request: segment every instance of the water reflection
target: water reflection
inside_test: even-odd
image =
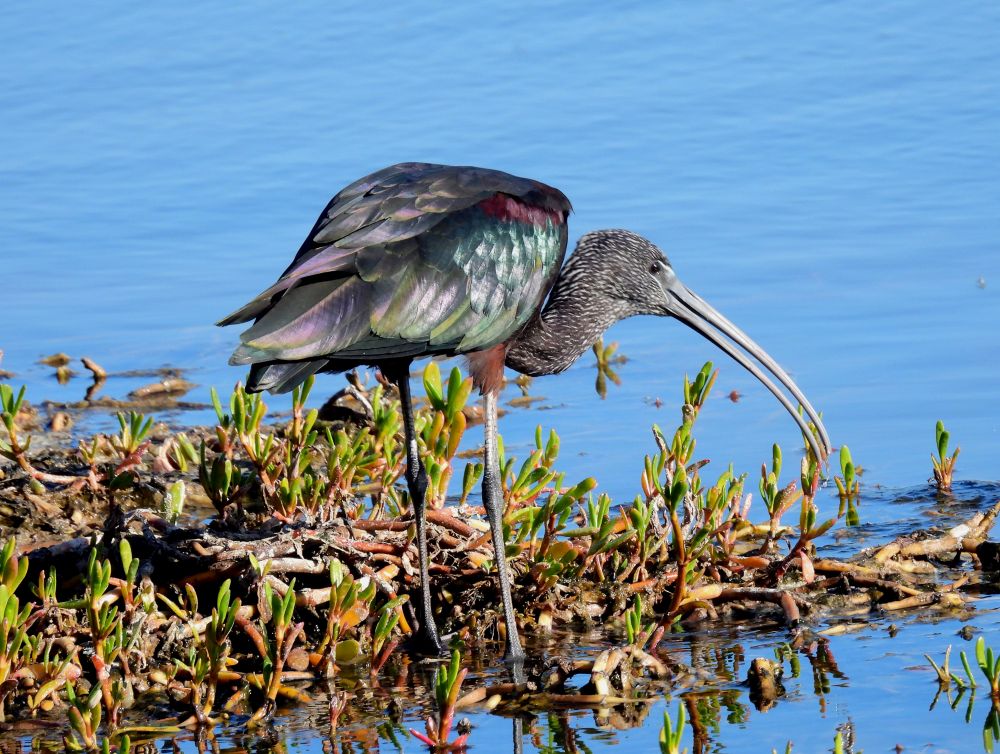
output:
[[[792,636],[774,632],[765,644],[748,645],[725,635],[730,629],[670,637],[657,652],[676,671],[671,679],[660,682],[647,679],[635,687],[634,698],[627,703],[573,706],[540,693],[499,705],[492,715],[481,707],[460,711],[472,720],[471,748],[476,751],[537,752],[541,754],[592,754],[633,740],[647,751],[655,746],[663,710],[684,706],[691,754],[726,751],[727,732],[748,726],[756,713],[765,714],[787,702],[785,684],[800,680],[806,663],[810,669],[796,686],[800,695],[809,685],[822,713],[833,682],[847,684],[849,679],[838,667],[829,641],[806,630]],[[434,667],[402,657],[394,660],[381,679],[349,672],[332,682],[311,687],[312,702],[279,710],[274,723],[249,731],[243,727],[247,716],[233,715],[226,726],[133,745],[133,752],[193,752],[216,754],[279,752],[304,749],[331,754],[377,754],[424,749],[408,731],[434,710],[428,686]],[[589,658],[611,645],[593,642],[593,635],[561,633],[534,643],[530,655],[548,662]],[[754,683],[746,681],[751,659],[773,659],[784,678],[776,694],[766,699],[755,698]],[[2,754],[62,750],[52,730],[41,730],[36,737],[9,738],[0,743]],[[473,654],[469,688],[502,680],[498,653]],[[792,739],[798,730],[786,731]],[[795,693],[787,701],[797,702]]]
[[[832,639],[807,630],[792,634],[732,624],[690,634],[668,636],[661,647],[662,659],[677,671],[669,681],[638,686],[634,703],[569,708],[539,701],[500,706],[492,713],[480,707],[461,711],[471,719],[470,751],[552,754],[597,754],[626,746],[635,751],[654,751],[664,710],[674,716],[682,704],[688,718],[683,741],[692,754],[784,750],[786,741],[793,741],[795,751],[829,751],[835,732],[841,732],[845,751],[879,750],[870,744],[887,736],[911,742],[948,735],[950,740],[979,740],[989,753],[1000,739],[1000,711],[983,689],[945,687],[933,696],[927,721],[914,714],[926,704],[926,684],[934,677],[928,666],[905,669],[924,648],[927,625],[916,619],[900,623],[898,634],[878,625],[875,631]],[[407,732],[433,711],[429,684],[435,667],[403,657],[395,659],[381,679],[371,679],[366,672],[346,673],[333,684],[313,687],[311,703],[281,709],[274,724],[249,733],[243,726],[246,716],[234,715],[224,727],[133,745],[133,752],[222,754],[306,751],[327,754],[380,754],[426,750]],[[546,664],[561,659],[592,658],[611,645],[591,633],[555,633],[532,642],[531,656]],[[63,750],[57,728],[31,723],[0,739],[1,754]],[[505,680],[496,650],[471,654],[469,688]],[[769,699],[755,698],[754,685],[746,681],[752,667],[759,660],[773,661],[781,671],[776,695]],[[961,623],[943,618],[937,632],[952,633]],[[909,727],[896,729],[893,710],[899,705]],[[336,720],[330,715],[344,694],[349,702]],[[917,627],[924,633],[908,642],[905,637]],[[882,669],[894,655],[901,659],[886,671]],[[802,703],[813,699],[811,712]],[[985,712],[980,727],[977,710]]]
[[[984,639],[980,638],[976,645],[975,662],[990,685],[984,689],[981,685],[982,679],[977,680],[970,661],[965,652],[960,653],[964,675],[951,670],[949,663],[952,646],[948,646],[943,665],[939,668],[930,657],[927,658],[938,673],[938,688],[930,704],[929,710],[933,711],[943,696],[949,708],[954,711],[959,711],[965,696],[964,715],[964,722],[972,725],[977,699],[977,693],[982,691],[986,696],[985,703],[990,705],[982,726],[982,741],[985,751],[992,754],[996,745],[1000,740],[1000,696],[995,689],[997,681],[1000,676],[1000,661],[994,655],[993,649],[987,647]]]

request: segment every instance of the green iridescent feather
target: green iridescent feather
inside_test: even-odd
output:
[[[376,173],[344,189],[329,203],[290,267],[273,286],[219,324],[254,321],[230,363],[255,365],[251,378],[264,388],[286,391],[313,372],[418,355],[465,353],[489,348],[514,336],[540,307],[566,252],[568,202],[560,192],[536,182],[489,170],[405,163]]]

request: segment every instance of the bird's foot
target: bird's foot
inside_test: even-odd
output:
[[[512,653],[509,647],[504,656],[504,663],[509,667],[513,683],[518,686],[524,685],[527,681],[524,665],[526,657],[522,649],[517,648],[517,651]]]
[[[508,664],[522,663],[526,660],[526,655],[524,651],[520,646],[512,648],[508,646],[504,655],[504,662]]]
[[[447,650],[445,645],[435,629],[427,630],[421,628],[416,634],[411,637],[408,648],[414,653],[428,657],[439,657],[447,654]]]

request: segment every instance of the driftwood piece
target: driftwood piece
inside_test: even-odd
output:
[[[943,536],[919,538],[915,535],[903,536],[880,548],[871,556],[874,563],[884,563],[894,559],[905,558],[913,559],[934,558],[940,560],[957,557],[963,553],[975,553],[986,538],[1000,513],[1000,502],[996,502],[989,510],[977,513],[969,521],[955,527]]]

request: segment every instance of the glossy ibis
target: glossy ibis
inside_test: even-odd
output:
[[[584,234],[564,267],[571,204],[560,191],[539,182],[488,169],[405,162],[380,170],[344,188],[326,206],[294,259],[275,284],[218,324],[252,322],[229,363],[251,366],[247,390],[286,392],[317,372],[339,372],[360,365],[375,365],[399,387],[407,451],[406,479],[415,514],[421,578],[420,633],[431,651],[442,648],[431,609],[425,518],[426,475],[418,454],[409,381],[410,362],[419,357],[465,355],[485,403],[485,462],[483,500],[491,529],[507,629],[507,658],[523,657],[513,610],[502,529],[503,504],[496,445],[498,395],[505,365],[530,376],[563,372],[615,322],[640,313],[674,317],[709,339],[756,376],[792,415],[818,457],[825,458],[831,446],[819,416],[789,376],[744,333],[679,281],[665,255],[649,240],[625,230],[603,230]],[[820,432],[817,442],[794,406],[747,353],[782,383]]]

